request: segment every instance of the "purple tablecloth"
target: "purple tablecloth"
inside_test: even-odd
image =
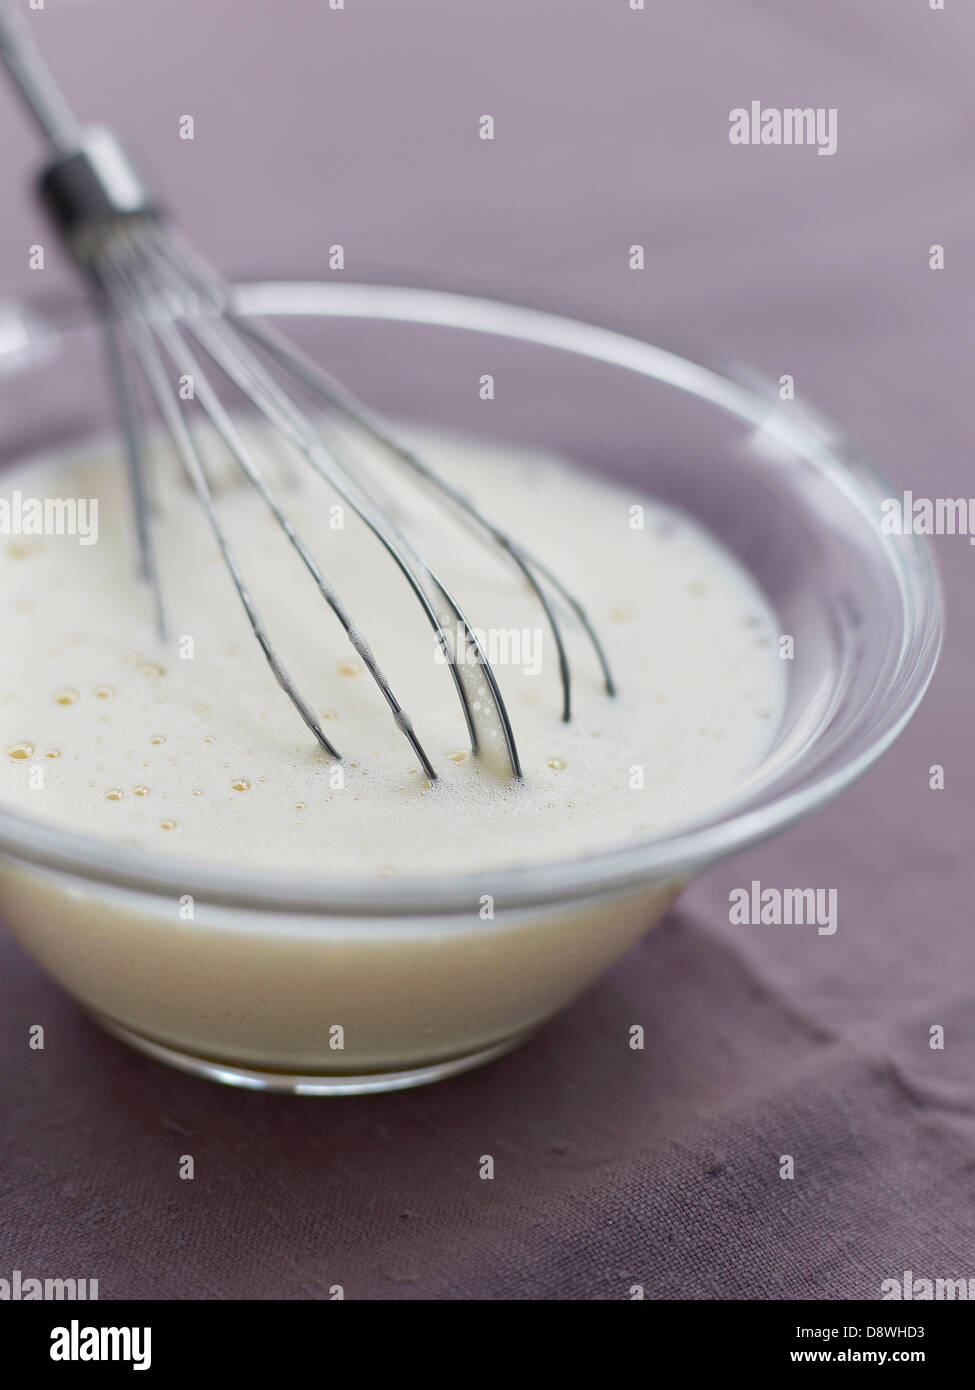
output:
[[[0,938],[0,1272],[99,1278],[102,1297],[321,1298],[337,1283],[349,1298],[622,1299],[639,1283],[648,1297],[876,1297],[888,1276],[975,1277],[975,1049],[972,812],[975,789],[975,554],[963,536],[934,541],[948,592],[951,637],[934,687],[905,737],[853,791],[810,823],[708,875],[610,977],[527,1047],[478,1073],[416,1093],[328,1102],[235,1093],[167,1071],[99,1034],[5,935]],[[972,494],[973,177],[975,8],[950,1],[941,13],[919,0],[689,0],[632,11],[627,0],[348,0],[340,12],[320,0],[238,5],[229,0],[51,1],[31,18],[81,110],[128,130],[197,242],[232,275],[321,276],[330,243],[346,247],[346,276],[467,289],[562,309],[710,358],[743,358],[839,419],[901,485],[935,498]],[[0,90],[0,294],[37,293],[26,247],[50,237],[21,187],[40,150],[8,94]],[[752,880],[836,886],[843,910],[837,935],[728,924],[728,889]],[[838,152],[731,146],[728,113],[751,104],[837,108]],[[49,259],[43,290],[69,284],[69,270]],[[646,244],[647,270],[628,270],[627,247]],[[46,1050],[28,1051],[28,1027],[45,1025]],[[495,116],[495,142],[477,140],[477,119]],[[627,1049],[626,1029],[645,1026],[645,1051]],[[931,244],[945,246],[945,270],[928,269]],[[195,1156],[195,1180],[178,1179],[182,1153]],[[932,763],[945,766],[944,791],[927,785]],[[477,1175],[483,1153],[495,1156],[495,1180]],[[195,140],[178,139],[184,114],[195,117]],[[781,1156],[794,1157],[795,1177],[780,1178]],[[932,1026],[944,1027],[944,1049],[930,1048]]]

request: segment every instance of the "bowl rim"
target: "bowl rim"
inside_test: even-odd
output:
[[[751,805],[749,792],[716,803],[696,817],[643,840],[571,860],[397,880],[341,879],[284,869],[253,870],[146,852],[38,822],[0,808],[0,854],[24,867],[93,881],[110,888],[174,897],[189,894],[209,906],[325,917],[476,916],[482,895],[490,895],[505,912],[612,894],[627,894],[662,882],[686,879],[703,867],[774,835],[831,801],[870,767],[897,738],[915,712],[934,674],[943,641],[944,603],[932,550],[923,535],[884,536],[901,600],[900,651],[890,687],[901,686],[864,744],[834,767],[815,772],[799,786]],[[821,470],[861,511],[875,519],[868,499],[897,490],[832,424],[810,414],[773,413],[767,399],[716,369],[618,331],[539,309],[448,291],[349,282],[260,280],[232,286],[233,306],[243,314],[377,319],[482,332],[563,350],[628,369],[695,395],[765,432]],[[772,790],[789,766],[787,762],[768,783]]]

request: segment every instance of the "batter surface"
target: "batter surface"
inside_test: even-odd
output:
[[[285,664],[343,756],[340,777],[279,689],[253,637],[200,508],[164,445],[158,449],[157,546],[173,640],[163,648],[153,635],[151,602],[136,575],[122,459],[107,448],[3,473],[0,496],[27,498],[98,498],[98,540],[83,546],[75,535],[0,535],[0,803],[26,816],[141,849],[226,863],[367,877],[459,872],[576,857],[631,841],[688,818],[732,792],[767,752],[781,714],[785,683],[774,614],[736,561],[686,517],[546,457],[438,437],[423,439],[424,456],[554,569],[586,607],[608,653],[621,694],[608,700],[592,650],[571,618],[564,621],[573,673],[574,721],[563,725],[556,650],[537,602],[514,566],[384,461],[358,448],[360,477],[378,480],[414,543],[436,566],[484,639],[509,710],[524,770],[522,784],[504,783],[471,757],[462,710],[428,622],[395,564],[322,480],[253,426],[254,455],[329,579],[364,632],[440,775],[430,786],[340,626],[256,495],[205,441],[219,506],[242,569]]]

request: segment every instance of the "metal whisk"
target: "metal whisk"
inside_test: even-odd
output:
[[[571,719],[571,668],[554,603],[561,601],[576,617],[592,645],[609,696],[616,692],[605,652],[583,608],[558,578],[397,438],[389,425],[267,323],[237,314],[229,288],[166,220],[114,136],[106,128],[80,126],[28,33],[25,20],[0,0],[0,57],[54,152],[38,181],[41,198],[92,291],[102,330],[126,456],[141,574],[150,589],[160,637],[168,636],[165,609],[153,544],[144,426],[135,373],[140,372],[209,522],[252,629],[277,680],[322,748],[333,758],[341,757],[279,658],[256,607],[217,510],[214,494],[170,373],[192,377],[196,404],[285,534],[388,703],[394,719],[431,780],[438,775],[364,637],[271,490],[202,366],[203,357],[239,390],[357,514],[397,564],[437,635],[466,719],[472,749],[504,776],[522,776],[510,720],[494,672],[460,604],[375,498],[351,474],[278,379],[282,377],[299,386],[336,418],[363,432],[441,496],[449,510],[506,553],[536,595],[555,643],[561,678],[563,721]]]

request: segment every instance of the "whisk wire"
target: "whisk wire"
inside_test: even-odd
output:
[[[197,359],[171,324],[163,323],[156,327],[165,350],[180,373],[192,376],[198,401],[210,422],[247,479],[254,487],[272,514],[346,633],[352,645],[387,701],[397,726],[407,739],[429,779],[435,780],[438,775],[417,736],[412,720],[399,702],[378,663],[368,642],[357,627],[335,589],[329,584],[311,553],[257,467],[232,421],[201,369]]]
[[[135,354],[184,469],[208,520],[252,630],[276,679],[315,738],[332,759],[340,759],[341,755],[325,734],[314,711],[298,689],[277,653],[249,590],[217,511],[207,475],[170,383],[159,346],[139,295],[128,279],[124,264],[105,252],[104,266],[113,270],[105,275],[105,285],[120,312]]]
[[[452,675],[466,721],[473,753],[501,757],[500,748],[485,749],[482,731],[485,700],[494,713],[496,728],[487,730],[487,736],[504,745],[504,757],[512,776],[520,777],[521,769],[510,719],[494,673],[472,624],[442,579],[340,463],[305,416],[229,326],[220,310],[227,291],[216,278],[205,283],[196,280],[198,295],[211,297],[210,312],[187,312],[186,327],[219,368],[248,397],[351,507],[387,550],[409,582],[434,631]],[[460,662],[453,641],[453,629],[460,629],[471,655]],[[193,267],[180,266],[181,279],[194,279]]]
[[[103,340],[123,442],[139,557],[139,571],[151,594],[158,637],[163,644],[169,641],[168,625],[152,535],[146,461],[143,432],[140,428],[140,411],[135,385],[120,338],[118,321],[111,307],[102,301],[99,316]]]
[[[563,696],[562,722],[571,721],[571,676],[566,647],[554,609],[538,578],[540,573],[572,610],[591,643],[602,671],[607,694],[616,695],[615,684],[605,651],[583,606],[558,577],[495,523],[468,497],[428,464],[419,454],[396,437],[388,425],[330,374],[309,359],[270,324],[238,314],[231,308],[226,314],[242,333],[260,344],[269,354],[293,372],[311,392],[354,423],[409,467],[477,524],[480,529],[509,555],[533,591],[543,610],[556,646]]]
[[[615,696],[617,690],[605,650],[583,605],[551,569],[534,557],[507,532],[490,519],[474,502],[395,435],[389,424],[330,373],[309,358],[272,325],[263,320],[238,314],[229,300],[229,290],[177,228],[171,228],[162,251],[181,256],[183,268],[208,289],[224,315],[242,334],[261,346],[266,353],[299,379],[314,396],[345,416],[473,520],[483,533],[510,555],[540,602],[556,646],[563,696],[562,721],[571,720],[571,674],[564,640],[553,608],[537,576],[541,574],[573,612],[594,649],[608,695]]]

